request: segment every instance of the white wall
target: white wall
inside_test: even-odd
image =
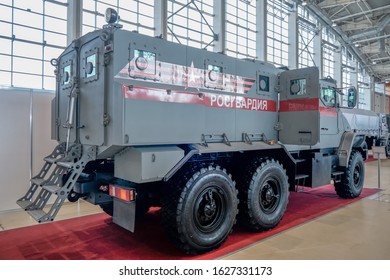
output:
[[[29,186],[30,172],[31,167],[34,175],[38,172],[43,164],[43,157],[51,153],[57,143],[50,139],[51,121],[51,101],[54,96],[53,93],[15,89],[7,90],[0,89],[0,197],[0,211],[16,209],[20,207],[16,204],[16,200],[25,194]],[[32,116],[32,140],[30,132],[30,116]],[[30,102],[32,105],[32,110],[30,110]]]

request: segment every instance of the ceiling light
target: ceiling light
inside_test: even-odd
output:
[[[302,2],[302,6],[306,6],[308,4],[306,0],[303,0]]]
[[[337,25],[338,24],[334,22],[333,24],[332,22],[332,27],[336,27]]]

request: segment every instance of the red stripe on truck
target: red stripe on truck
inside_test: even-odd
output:
[[[188,104],[196,104],[216,108],[225,108],[245,110],[259,111],[276,112],[276,102],[272,100],[240,96],[224,94],[217,94],[205,92],[184,92],[142,87],[130,87],[126,85],[122,85],[122,93],[124,98],[165,102]]]
[[[288,100],[284,100],[280,102],[280,112],[290,112],[311,111],[318,111],[319,109],[319,99],[317,98],[312,98],[308,99],[302,99]]]
[[[322,116],[335,117],[337,116],[337,112],[336,108],[320,107],[320,115]]]

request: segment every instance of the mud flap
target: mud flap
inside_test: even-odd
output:
[[[132,201],[128,202],[115,198],[113,200],[113,222],[118,225],[134,233],[135,227],[136,201]]]

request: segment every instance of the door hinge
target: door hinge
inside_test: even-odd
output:
[[[111,119],[109,115],[110,114],[105,113],[104,115],[103,113],[103,125],[106,126],[110,123]]]

